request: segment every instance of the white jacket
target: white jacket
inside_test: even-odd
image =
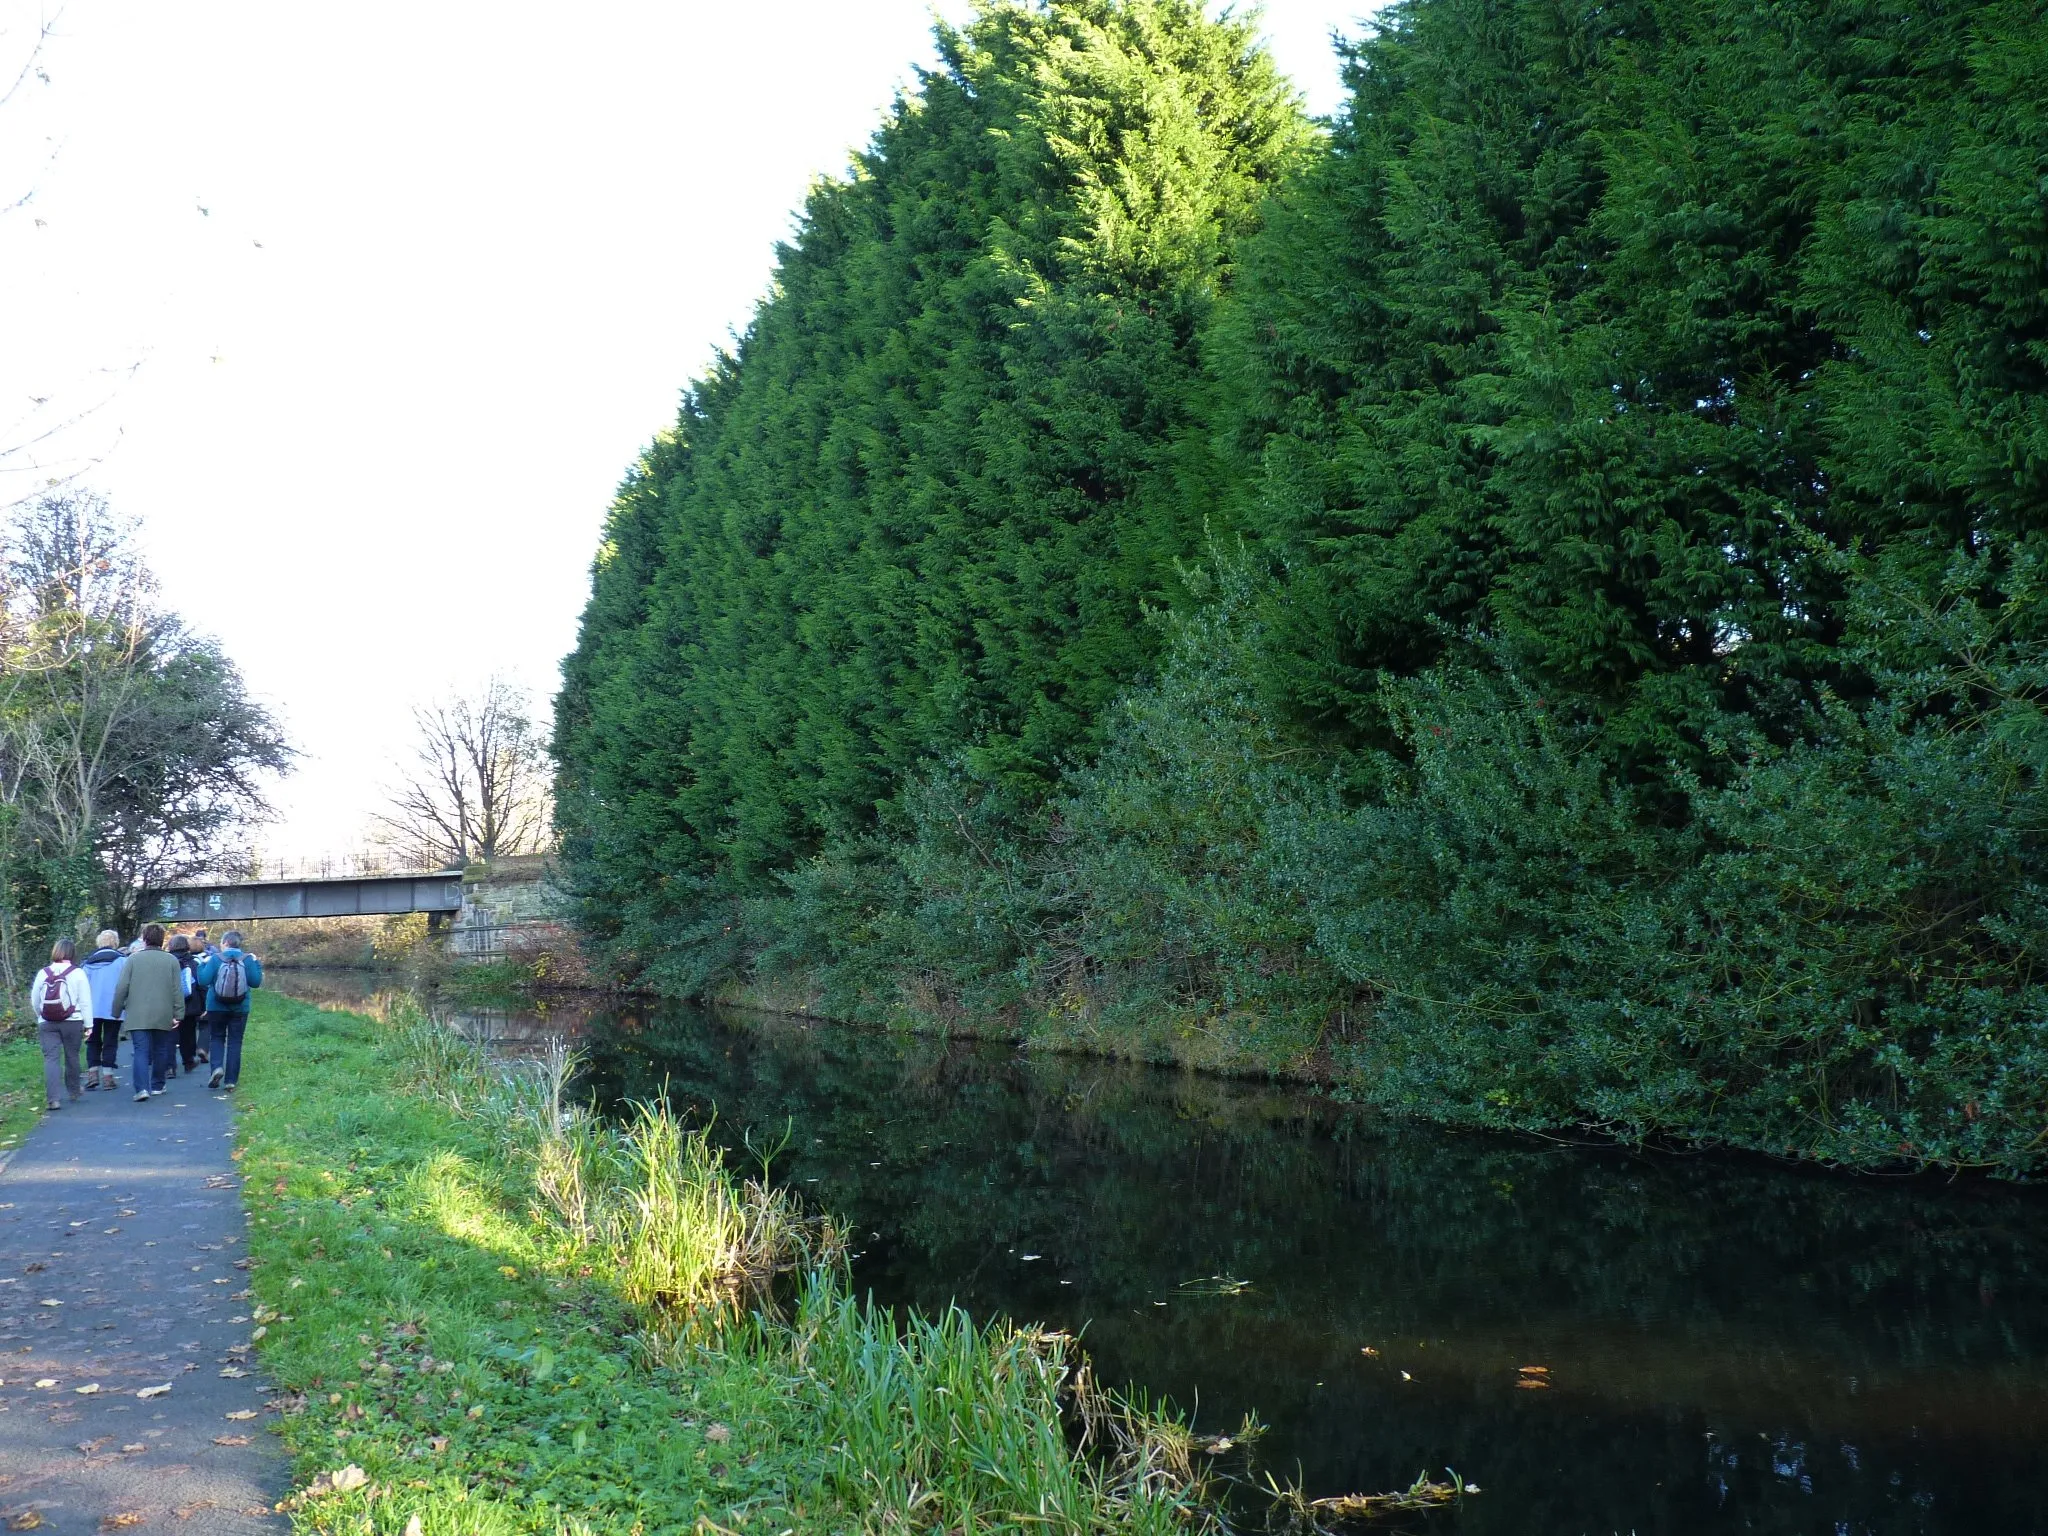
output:
[[[61,982],[61,995],[67,1005],[67,1020],[90,1024],[93,1018],[93,1001],[87,977],[83,967],[73,964]],[[44,1022],[42,1010],[47,984],[54,966],[46,966],[36,974],[30,990],[28,1015],[39,1024]]]

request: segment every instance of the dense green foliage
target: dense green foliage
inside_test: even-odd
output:
[[[982,562],[874,563],[901,525],[901,480],[841,480],[843,518],[813,518],[816,494],[713,475],[766,453],[767,425],[730,438],[753,394],[823,413],[773,440],[816,478],[873,419],[873,391],[815,366],[887,325],[903,388],[951,397],[961,353],[986,342],[955,310],[892,315],[888,266],[824,244],[825,213],[883,194],[891,157],[815,202],[806,238],[858,325],[813,304],[796,254],[747,343],[623,492],[559,718],[564,828],[598,926],[627,963],[674,987],[797,973],[832,1012],[1009,1024],[1105,1049],[1321,1073],[1378,1102],[1492,1124],[1604,1126],[1870,1164],[1896,1157],[2024,1170],[2048,1153],[2048,1002],[2036,975],[2048,931],[2040,541],[2048,510],[2048,112],[2030,84],[2048,64],[2048,21],[2025,4],[1762,6],[1751,0],[1647,0],[1575,11],[1499,0],[1410,0],[1349,51],[1351,103],[1320,149],[1290,158],[1277,126],[1258,140],[1293,169],[1262,203],[1214,163],[1208,245],[1177,226],[1173,362],[1126,375],[1112,456],[1103,390],[1071,417],[974,392],[978,442],[1029,443],[1031,462],[1143,463],[1067,529],[1069,586],[1043,585],[1051,480],[925,480],[932,528],[961,528]],[[996,8],[877,145],[942,112],[995,39],[1073,23],[1081,8]],[[925,202],[980,209],[987,180],[960,175],[943,194],[925,169]],[[1057,598],[1064,628],[1007,603],[1024,590]],[[790,535],[831,523],[838,545],[800,557]],[[1138,5],[1087,9],[1141,31],[1161,13]],[[1103,376],[1066,349],[1063,385]]]
[[[723,891],[872,825],[906,768],[963,749],[1002,778],[1042,786],[1115,694],[1145,673],[1156,650],[1139,614],[1168,593],[1173,559],[1199,541],[1206,484],[1180,462],[1199,382],[1195,334],[1211,303],[1226,245],[1305,134],[1288,91],[1243,24],[1206,23],[1193,0],[1075,0],[1054,6],[994,5],[966,31],[940,33],[945,67],[898,107],[849,177],[812,194],[800,237],[780,253],[775,289],[734,357],[722,361],[622,492],[599,560],[583,646],[570,664],[559,729],[569,832],[584,835],[593,877],[617,905],[666,922],[704,891]],[[680,901],[646,889],[649,869],[692,893]]]

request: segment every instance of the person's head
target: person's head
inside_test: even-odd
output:
[[[75,962],[77,953],[76,941],[68,937],[60,937],[53,943],[50,953],[50,959],[53,964],[67,964]]]
[[[97,937],[97,945],[101,948],[117,948],[120,943],[118,932],[111,929],[101,930]]]
[[[209,938],[208,930],[202,927],[195,930],[191,941],[194,947],[203,949],[207,945]]]
[[[241,932],[234,930],[230,930],[223,934],[222,944],[225,949],[241,949],[243,942]]]
[[[167,946],[169,952],[175,954],[189,954],[191,949],[190,941],[184,934],[173,935],[168,941]]]
[[[142,933],[143,944],[147,948],[161,948],[165,939],[165,930],[161,924],[152,923],[145,926]]]

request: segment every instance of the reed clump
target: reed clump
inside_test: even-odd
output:
[[[1062,1531],[1179,1532],[1221,1530],[1212,1487],[1185,1424],[1095,1388],[1072,1335],[1044,1329],[978,1325],[955,1306],[933,1317],[902,1316],[851,1296],[826,1273],[807,1283],[794,1324],[794,1350],[802,1364],[804,1400],[835,1446],[826,1477],[835,1494],[878,1515],[883,1525],[916,1530],[985,1530],[989,1523]]]

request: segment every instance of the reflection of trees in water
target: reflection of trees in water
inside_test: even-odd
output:
[[[2004,1497],[2048,1492],[2048,1479],[2024,1469],[2048,1412],[2048,1243],[2041,1200],[2007,1188],[1872,1184],[1729,1160],[1644,1158],[1394,1124],[1287,1090],[984,1045],[874,1034],[771,1018],[672,1013],[590,1034],[592,1086],[607,1100],[660,1092],[717,1111],[726,1138],[796,1127],[777,1174],[803,1182],[873,1238],[859,1275],[888,1300],[1080,1324],[1103,1371],[1194,1401],[1214,1426],[1253,1406],[1279,1426],[1270,1452],[1301,1459],[1318,1487],[1376,1486],[1444,1461],[1513,1498],[1490,1515],[1469,1511],[1460,1529],[1630,1528],[1650,1508],[1696,1500],[1719,1478],[1735,1501],[1789,1499],[1786,1530],[1827,1513],[1885,1529],[1920,1480],[1989,1521]],[[1830,1447],[1790,1479],[1727,1439],[1760,1435]],[[1513,1368],[1534,1350],[1558,1373],[1550,1393],[1517,1393]],[[1244,1295],[1197,1299],[1180,1282],[1218,1273],[1252,1282]],[[1910,1431],[1954,1445],[1955,1466]],[[1897,1444],[1844,1451],[1843,1434]]]

